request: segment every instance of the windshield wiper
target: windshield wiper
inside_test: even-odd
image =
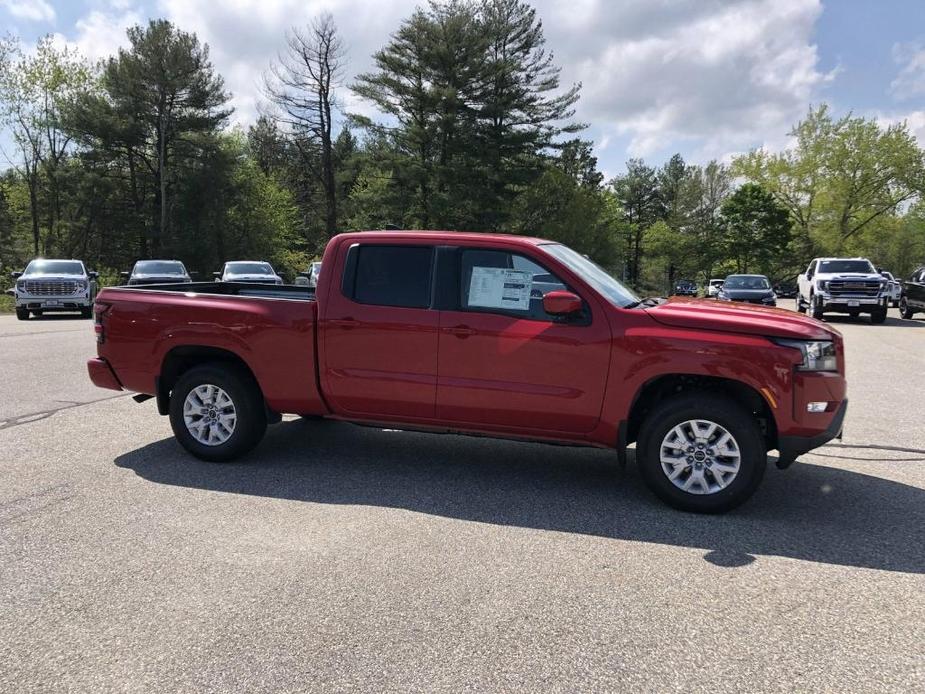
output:
[[[633,302],[623,307],[623,308],[630,309],[641,306],[648,307],[656,306],[667,301],[666,297],[647,297],[637,301]]]

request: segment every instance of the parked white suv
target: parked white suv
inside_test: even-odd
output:
[[[15,280],[14,293],[17,318],[26,321],[30,315],[40,316],[47,312],[79,311],[82,317],[91,318],[93,303],[97,290],[97,273],[87,271],[83,262],[79,260],[47,259],[33,259],[22,272],[11,273]]]
[[[890,299],[889,281],[879,273],[870,261],[864,258],[819,258],[812,260],[805,273],[799,275],[798,282],[797,309],[808,313],[819,320],[826,313],[846,313],[854,317],[864,312],[870,314],[872,323],[883,323],[886,319],[888,303]]]

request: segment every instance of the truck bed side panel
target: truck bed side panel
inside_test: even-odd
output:
[[[106,315],[105,342],[99,347],[99,355],[107,360],[124,386],[131,391],[154,394],[164,359],[176,348],[205,347],[226,350],[242,359],[254,374],[270,407],[279,412],[319,414],[327,411],[317,387],[315,336],[317,305],[315,301],[193,294],[132,289],[106,289],[97,298],[101,303],[113,305]]]

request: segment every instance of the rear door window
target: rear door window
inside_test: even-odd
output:
[[[357,256],[353,296],[358,303],[411,308],[428,308],[431,302],[433,247],[360,245]]]

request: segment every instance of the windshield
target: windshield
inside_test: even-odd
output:
[[[140,261],[135,264],[132,274],[180,275],[186,275],[186,270],[182,263],[178,261]]]
[[[49,260],[34,260],[30,262],[25,270],[24,274],[64,274],[81,275],[85,274],[83,264],[79,261]]]
[[[828,261],[820,261],[819,265],[818,272],[823,273],[875,273],[874,269],[870,262],[866,260],[830,260]]]
[[[275,274],[269,263],[257,262],[231,262],[225,264],[225,274],[256,274],[271,275]]]
[[[766,277],[762,276],[731,276],[726,278],[723,285],[723,289],[744,289],[753,290],[770,289],[770,284]]]
[[[543,244],[542,248],[578,275],[588,284],[615,305],[621,308],[640,301],[640,298],[592,261],[573,250],[560,244]]]

